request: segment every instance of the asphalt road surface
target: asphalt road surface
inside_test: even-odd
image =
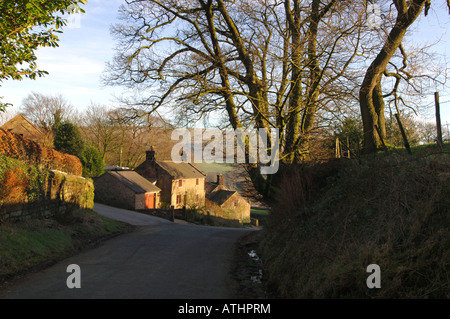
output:
[[[233,243],[239,237],[252,230],[190,225],[179,222],[174,223],[155,217],[103,205],[95,204],[94,210],[107,217],[129,223],[138,226],[136,231],[109,240],[97,247],[64,260],[42,271],[27,276],[0,293],[0,297],[17,299],[24,298],[64,299],[68,298],[113,299],[216,299],[233,298],[233,290],[230,284],[229,269]],[[68,288],[67,281],[72,272],[67,272],[67,267],[73,263],[80,267],[80,277],[81,288]]]

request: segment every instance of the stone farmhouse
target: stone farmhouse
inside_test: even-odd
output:
[[[122,171],[108,171],[99,177],[94,179],[95,193],[95,200],[102,203],[113,206],[133,210],[155,209],[160,207],[160,195],[161,189],[146,179],[135,172],[130,170],[126,170]]]
[[[161,205],[168,207],[172,206],[176,209],[185,207],[190,208],[203,208],[205,205],[205,182],[206,174],[190,163],[183,162],[177,163],[170,161],[156,161],[155,152],[153,146],[151,150],[146,152],[146,160],[134,170],[148,180],[152,182],[161,189]]]

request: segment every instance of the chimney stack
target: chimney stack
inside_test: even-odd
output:
[[[220,175],[217,175],[217,183],[220,187],[221,185],[224,186],[224,178],[222,174],[218,174]]]
[[[155,160],[155,153],[154,146],[151,146],[151,150],[150,151],[146,151],[146,161],[149,162],[154,162]]]

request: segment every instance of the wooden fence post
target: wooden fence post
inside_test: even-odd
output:
[[[335,153],[335,157],[338,158],[340,158],[341,157],[340,142],[338,137],[336,137]]]
[[[350,149],[349,136],[347,136],[347,158],[350,159],[351,157],[350,153]]]
[[[442,130],[441,125],[440,112],[439,93],[440,92],[435,92],[435,110],[436,116],[437,136],[437,143],[440,150],[441,152],[443,149]]]

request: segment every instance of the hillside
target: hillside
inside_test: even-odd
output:
[[[421,156],[412,156],[396,153],[357,160],[341,160],[319,165],[307,165],[289,169],[281,180],[277,203],[271,213],[269,221],[260,235],[259,254],[263,260],[265,283],[273,296],[283,298],[450,298],[450,292],[450,227],[449,223],[450,201],[450,154],[428,155],[422,151]],[[370,274],[366,271],[369,264],[379,264],[381,272],[381,288],[369,289],[365,283]]]

